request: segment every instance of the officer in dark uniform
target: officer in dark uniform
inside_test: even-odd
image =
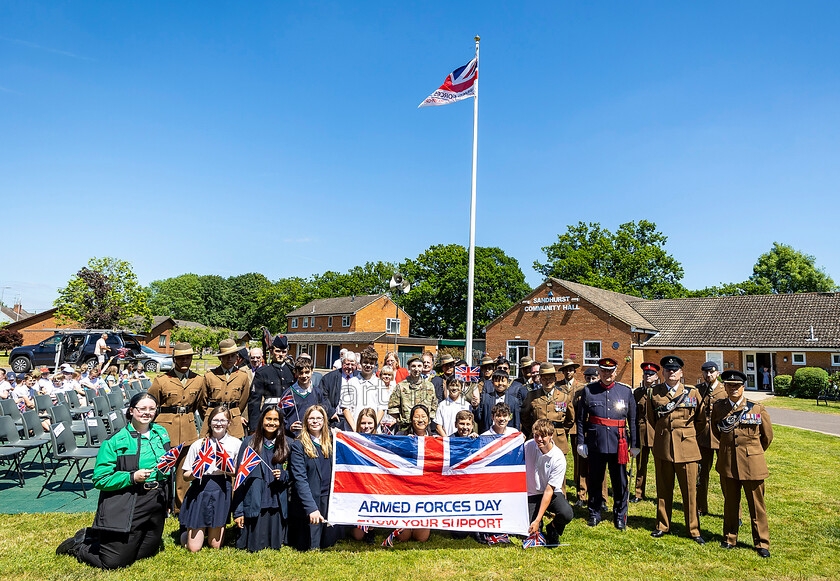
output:
[[[657,374],[660,370],[660,366],[652,362],[642,362],[641,367],[643,374],[643,379],[641,385],[634,389],[634,396],[637,406],[637,414],[640,448],[640,453],[636,458],[635,494],[630,498],[629,503],[639,503],[644,497],[648,463],[654,435],[653,427],[647,418],[646,407],[653,386],[659,383],[659,378]]]
[[[602,484],[608,465],[613,486],[614,508],[614,524],[618,530],[625,530],[628,504],[628,483],[626,467],[630,454],[637,455],[639,450],[636,416],[636,405],[632,390],[628,385],[615,382],[617,363],[613,358],[603,358],[598,361],[600,381],[586,385],[582,391],[576,412],[578,441],[578,454],[588,460],[587,487],[589,494],[589,513],[588,526],[594,527],[601,521],[602,495]]]
[[[285,390],[295,382],[294,368],[287,359],[288,351],[288,338],[284,335],[277,335],[272,342],[271,354],[272,362],[257,369],[255,373],[251,392],[248,403],[249,420],[248,425],[252,433],[256,426],[263,407],[267,405],[278,405]]]

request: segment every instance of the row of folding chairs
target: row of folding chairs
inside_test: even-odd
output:
[[[44,433],[43,427],[36,411],[30,410],[21,414],[15,405],[21,423],[18,425],[12,415],[6,414],[0,415],[0,458],[11,463],[6,475],[10,475],[13,471],[17,473],[19,486],[24,486],[24,478],[22,466],[25,455],[31,450],[35,450],[35,456],[30,462],[30,466],[38,459],[45,476],[48,474],[46,466],[47,454],[45,450],[50,443],[50,437]],[[3,412],[8,408],[3,405]]]

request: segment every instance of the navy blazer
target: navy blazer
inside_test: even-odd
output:
[[[287,436],[294,438],[298,434],[291,431],[291,425],[298,420],[302,423],[306,410],[314,405],[320,405],[325,409],[327,416],[326,420],[328,421],[335,411],[321,389],[313,385],[311,393],[304,398],[297,393],[293,388],[296,383],[282,394],[284,398],[291,394],[295,402],[295,406],[282,407],[284,418],[284,423]]]
[[[331,371],[322,377],[319,387],[329,401],[334,411],[339,409],[339,403],[343,373],[341,368]],[[357,372],[353,372],[353,376],[358,377],[361,375]]]
[[[252,518],[259,516],[263,504],[262,499],[267,485],[273,494],[278,496],[278,502],[283,519],[287,519],[288,511],[288,499],[289,473],[285,467],[287,463],[273,464],[272,460],[273,450],[269,451],[263,448],[260,455],[262,459],[272,465],[274,469],[280,469],[282,473],[280,478],[275,478],[272,472],[264,462],[260,462],[252,471],[243,483],[233,494],[231,509],[234,518],[241,516]],[[245,452],[246,448],[252,445],[253,435],[244,440],[239,450],[236,460],[236,466],[238,470]]]
[[[476,421],[478,425],[478,433],[480,434],[490,429],[493,424],[492,413],[492,409],[496,402],[496,395],[495,390],[492,394],[482,393],[479,405],[475,410],[476,414]],[[506,391],[504,401],[511,409],[512,416],[507,425],[517,430],[521,430],[520,410],[521,404],[518,393],[512,393],[510,388]]]
[[[331,470],[326,474],[320,474],[319,465],[315,458],[308,457],[304,452],[303,445],[298,439],[292,443],[290,457],[290,468],[292,484],[291,515],[307,516],[313,512],[320,509],[320,500],[323,480],[331,480]],[[320,453],[320,449],[316,445],[316,449]],[[325,519],[328,515],[322,515]]]
[[[583,389],[575,411],[578,438],[582,437],[590,452],[611,453],[618,453],[619,429],[592,423],[588,420],[590,415],[606,419],[625,420],[626,424],[628,447],[633,448],[639,447],[638,430],[636,414],[636,404],[631,387],[617,382],[608,390],[599,380],[586,385]]]

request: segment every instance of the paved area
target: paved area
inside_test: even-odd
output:
[[[75,473],[75,469],[64,485],[59,487],[68,467],[66,463],[61,464],[41,497],[36,498],[46,479],[39,462],[30,462],[36,455],[31,451],[23,458],[24,487],[18,486],[17,475],[13,473],[7,473],[8,463],[0,467],[0,514],[62,512],[72,513],[79,512],[91,512],[95,510],[99,494],[90,481],[94,460],[89,461],[86,469],[83,473],[87,498],[82,497],[78,481],[71,482]]]
[[[840,436],[840,415],[811,412],[779,408],[767,407],[773,425],[781,425],[799,428],[832,435]]]

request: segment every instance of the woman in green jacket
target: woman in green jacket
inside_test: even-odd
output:
[[[100,495],[94,522],[91,528],[82,529],[58,546],[56,553],[76,556],[80,561],[99,568],[110,569],[128,566],[137,560],[154,555],[160,550],[167,507],[167,488],[168,476],[156,469],[157,462],[171,446],[165,429],[153,423],[157,413],[157,400],[144,392],[133,396],[126,412],[128,425],[101,444],[92,479]]]

